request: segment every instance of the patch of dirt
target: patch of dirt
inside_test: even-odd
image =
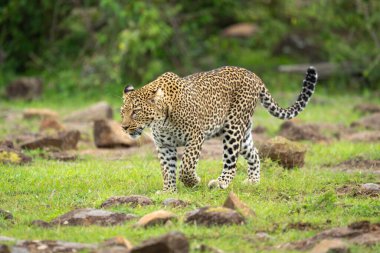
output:
[[[359,112],[363,114],[370,113],[376,113],[380,112],[380,106],[375,104],[363,103],[361,104],[359,104],[354,107],[354,110]]]
[[[305,231],[318,229],[319,227],[310,223],[311,222],[296,222],[294,223],[289,223],[284,230],[285,231],[292,230],[296,230]]]
[[[371,160],[365,159],[362,157],[355,157],[355,158],[345,161],[335,165],[331,165],[331,164],[327,165],[328,167],[332,167],[340,170],[350,172],[360,170],[369,172],[374,173],[380,173],[380,160]]]
[[[363,128],[371,130],[380,130],[380,113],[373,113],[375,114],[371,114],[362,118],[357,121],[353,122],[351,125],[352,128]]]
[[[366,187],[366,183],[365,185],[346,185],[339,187],[336,189],[336,193],[339,195],[346,195],[354,197],[362,197],[360,196],[367,197],[379,197],[380,195],[380,190],[374,189],[375,188]]]

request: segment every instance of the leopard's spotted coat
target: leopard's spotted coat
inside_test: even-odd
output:
[[[134,137],[139,136],[145,127],[151,127],[159,155],[164,183],[163,191],[176,191],[176,175],[177,147],[186,146],[179,170],[179,180],[191,188],[201,182],[195,170],[200,154],[203,142],[212,137],[222,135],[224,148],[223,161],[224,165],[222,173],[217,179],[210,181],[209,186],[226,189],[236,173],[236,164],[239,153],[248,161],[248,177],[246,182],[251,183],[260,182],[260,160],[252,138],[252,117],[258,99],[270,114],[281,119],[290,119],[298,115],[305,107],[314,91],[317,80],[317,74],[315,68],[311,67],[307,71],[302,90],[296,102],[291,106],[285,109],[278,106],[271,96],[261,79],[253,73],[245,69],[237,67],[223,67],[211,71],[198,73],[182,78],[171,72],[165,73],[152,82],[137,90],[133,90],[131,86],[125,88],[123,97],[124,102],[121,108],[122,119],[122,125],[125,131]]]

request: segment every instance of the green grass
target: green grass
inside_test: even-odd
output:
[[[345,226],[355,221],[366,220],[380,223],[380,202],[378,198],[339,196],[334,192],[337,187],[347,184],[355,184],[380,181],[378,175],[359,172],[347,173],[327,168],[324,164],[334,164],[356,156],[363,156],[369,159],[380,159],[380,143],[363,144],[336,141],[331,143],[316,143],[305,142],[308,148],[305,167],[300,169],[285,170],[275,163],[268,160],[262,161],[262,177],[260,185],[246,186],[240,183],[246,178],[246,163],[240,158],[238,162],[238,172],[228,190],[210,190],[206,187],[208,181],[217,177],[221,171],[222,165],[221,160],[200,160],[198,167],[198,173],[202,179],[201,185],[193,189],[186,188],[179,182],[179,193],[158,195],[156,191],[162,189],[162,180],[158,161],[151,153],[136,155],[116,162],[88,156],[74,162],[61,162],[46,160],[36,157],[32,164],[23,166],[0,165],[0,208],[10,211],[16,217],[12,222],[0,220],[0,235],[24,239],[55,239],[80,242],[99,242],[117,235],[123,236],[136,245],[147,238],[175,230],[185,233],[190,240],[192,249],[202,243],[222,249],[228,252],[252,252],[261,251],[270,252],[269,247],[283,243],[307,238],[325,229],[340,226]],[[191,202],[188,207],[176,209],[167,208],[178,215],[179,220],[169,227],[159,226],[146,229],[136,229],[132,227],[135,221],[129,222],[122,226],[108,227],[91,226],[87,227],[58,227],[46,229],[30,226],[31,221],[40,219],[48,221],[75,208],[86,207],[98,208],[103,201],[112,196],[142,194],[152,198],[156,203],[151,206],[132,208],[125,206],[114,207],[109,210],[136,214],[140,216],[164,208],[161,203],[165,198],[174,197]],[[256,212],[257,218],[249,219],[246,225],[226,227],[204,227],[184,224],[183,219],[186,212],[201,206],[221,206],[230,191],[234,192]],[[327,96],[322,96],[323,103],[312,103],[299,118],[305,122],[324,122],[341,123],[347,125],[361,116],[352,111],[352,107],[362,100],[357,96],[344,96],[329,100]],[[258,124],[266,126],[272,135],[276,132],[281,121],[269,116],[263,109],[258,109],[255,119]],[[285,230],[287,224],[300,221],[313,223],[317,228],[309,231]],[[380,252],[380,245],[368,247],[350,245],[351,252]],[[52,107],[62,112],[66,112],[62,105],[51,106],[50,102],[43,101],[30,104],[39,107]],[[255,232],[265,231],[271,235],[272,239],[265,241],[256,239]],[[31,105],[19,102],[13,107],[10,103],[3,106],[21,109]],[[280,99],[282,104],[287,104],[292,100],[286,96]],[[113,106],[117,108],[117,102],[112,102]],[[67,108],[75,108],[71,103]],[[36,156],[38,151],[31,154]],[[85,106],[86,102],[79,105]]]

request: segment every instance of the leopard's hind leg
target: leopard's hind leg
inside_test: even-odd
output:
[[[243,127],[239,118],[235,116],[231,116],[227,121],[224,127],[223,142],[223,150],[224,148],[223,157],[223,170],[220,176],[216,179],[209,182],[208,186],[211,188],[218,187],[222,189],[226,189],[234,177],[236,173],[236,165],[243,137]]]
[[[247,160],[248,166],[248,177],[244,182],[249,184],[258,183],[260,180],[260,161],[257,149],[254,145],[252,135],[252,131],[251,124],[250,124],[245,133],[245,135],[241,145],[241,149],[240,154]]]

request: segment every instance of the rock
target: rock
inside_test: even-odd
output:
[[[24,77],[15,80],[10,83],[6,88],[6,96],[10,99],[23,99],[30,100],[38,98],[42,94],[43,86],[42,80],[38,78],[28,77]]]
[[[138,146],[147,143],[152,142],[152,139],[145,134],[144,134],[137,139],[134,139],[124,132],[122,128],[120,123],[112,120],[96,120],[94,123],[94,135],[95,145],[100,148],[106,148],[121,147],[121,146],[125,147]]]
[[[64,118],[64,121],[71,122],[91,122],[97,120],[108,119],[112,119],[113,117],[113,111],[111,106],[106,102],[102,101],[103,102],[99,102],[81,110],[76,111],[72,113]]]
[[[350,252],[347,246],[342,240],[338,239],[330,239],[326,240],[323,240],[314,247],[310,252],[311,253],[348,253]]]
[[[171,212],[163,210],[157,210],[159,211],[155,211],[144,216],[136,223],[135,227],[142,227],[147,228],[145,227],[153,226],[159,224],[164,224],[168,221],[172,221],[178,218]]]
[[[48,158],[52,160],[65,161],[73,161],[77,160],[78,156],[77,155],[73,153],[61,152],[54,152],[49,154],[48,153]]]
[[[13,219],[13,216],[10,212],[0,209],[0,219],[11,220]]]
[[[255,33],[258,31],[258,26],[252,23],[238,23],[229,26],[222,31],[223,36],[228,37],[239,37],[246,38],[250,37]]]
[[[361,104],[359,104],[354,107],[354,110],[359,112],[363,114],[370,113],[380,113],[380,106],[375,104],[363,103]]]
[[[26,119],[40,118],[41,119],[54,119],[58,118],[58,113],[52,110],[44,108],[38,109],[40,108],[28,108],[30,109],[25,109],[23,112],[23,118]]]
[[[169,198],[167,199],[165,199],[162,204],[165,206],[172,207],[186,207],[189,203],[185,201],[179,199]]]
[[[216,253],[224,253],[224,251],[215,247],[209,246],[204,244],[200,244],[202,245],[198,245],[200,246],[196,248],[196,250],[201,252]]]
[[[263,241],[263,240],[266,241],[272,239],[272,235],[271,237],[268,233],[262,232],[257,232],[255,235],[258,240]]]
[[[148,239],[132,249],[130,253],[184,253],[189,253],[189,243],[185,235],[179,232],[171,232],[157,238]]]
[[[285,121],[280,127],[279,135],[293,141],[307,140],[316,141],[326,141],[329,139],[320,133],[320,128],[318,125],[314,124],[304,124],[302,125],[296,124],[291,121]]]
[[[223,205],[223,207],[224,207],[236,210],[237,211],[242,214],[245,218],[252,218],[256,217],[256,215],[254,211],[246,204],[240,200],[237,196],[237,195],[232,192],[230,192],[229,195]]]
[[[277,246],[276,249],[295,250],[300,250],[304,251],[314,247],[317,248],[317,244],[323,240],[340,239],[345,239],[348,243],[352,243],[360,245],[365,245],[369,246],[380,242],[380,223],[372,224],[367,221],[362,221],[351,224],[347,227],[334,228],[323,231],[308,239],[303,240],[299,241],[282,244]]]
[[[257,126],[253,128],[252,132],[255,134],[265,134],[263,133],[267,132],[267,128],[263,126]]]
[[[24,241],[18,241],[14,247],[13,246],[12,252],[27,253],[38,253],[36,252],[45,253],[68,252],[76,253],[77,252],[88,251],[92,251],[96,249],[96,244],[86,244],[82,243],[70,242],[50,240],[26,240]]]
[[[0,242],[16,242],[17,240],[15,238],[3,236],[0,235]]]
[[[151,205],[153,204],[153,201],[149,198],[145,196],[137,195],[132,195],[128,196],[120,196],[112,197],[103,202],[100,207],[103,208],[107,208],[112,206],[126,204],[134,208],[138,206],[142,206]]]
[[[41,220],[35,220],[30,223],[32,224],[30,225],[44,228],[48,228],[53,226],[48,222]]]
[[[38,137],[20,144],[21,149],[35,149],[42,148],[40,149],[47,148],[54,148],[63,150],[76,149],[78,141],[79,141],[80,137],[80,132],[75,130],[70,130],[72,131],[67,131],[61,132],[54,136],[46,136]]]
[[[16,164],[20,165],[28,163],[32,161],[32,158],[23,154],[20,150],[14,148],[13,142],[9,141],[4,141],[0,143],[0,163],[7,164]]]
[[[302,231],[313,230],[313,229],[317,229],[318,227],[314,225],[309,222],[296,222],[294,223],[289,223],[284,230],[285,231],[289,230],[294,229]]]
[[[0,253],[9,253],[12,251],[10,251],[8,246],[4,244],[0,244]]]
[[[245,223],[244,217],[236,211],[229,208],[221,207],[205,207],[186,213],[185,223],[194,223],[198,225],[212,226],[215,225],[230,225],[235,224],[240,225]]]
[[[351,127],[358,128],[363,128],[373,130],[380,130],[380,113],[375,113],[364,117],[359,120],[352,123],[351,126]]]
[[[78,209],[74,210],[56,218],[50,222],[49,221],[49,226],[53,226],[57,225],[64,226],[88,226],[92,225],[107,226],[120,225],[130,220],[137,218],[136,216],[131,214],[117,213],[109,211],[98,209],[86,208]]]
[[[306,150],[304,146],[298,143],[290,141],[285,138],[279,136],[269,140],[265,143],[262,144],[259,148],[260,157],[264,158],[268,157],[274,161],[277,161],[282,167],[287,168],[301,167],[304,165],[304,161]]]
[[[133,246],[132,245],[128,240],[123,237],[119,236],[112,238],[107,240],[99,245],[98,249],[95,251],[98,253],[128,253],[130,249],[132,249]]]
[[[367,184],[362,184],[361,187],[365,190],[372,191],[376,191],[380,192],[380,184],[370,183],[365,183]]]
[[[57,119],[51,118],[45,118],[41,120],[39,129],[41,130],[39,131],[45,131],[50,130],[61,131],[65,129],[65,128]]]
[[[380,142],[380,131],[360,131],[362,132],[353,133],[345,135],[342,136],[342,139],[345,140],[353,142]]]

